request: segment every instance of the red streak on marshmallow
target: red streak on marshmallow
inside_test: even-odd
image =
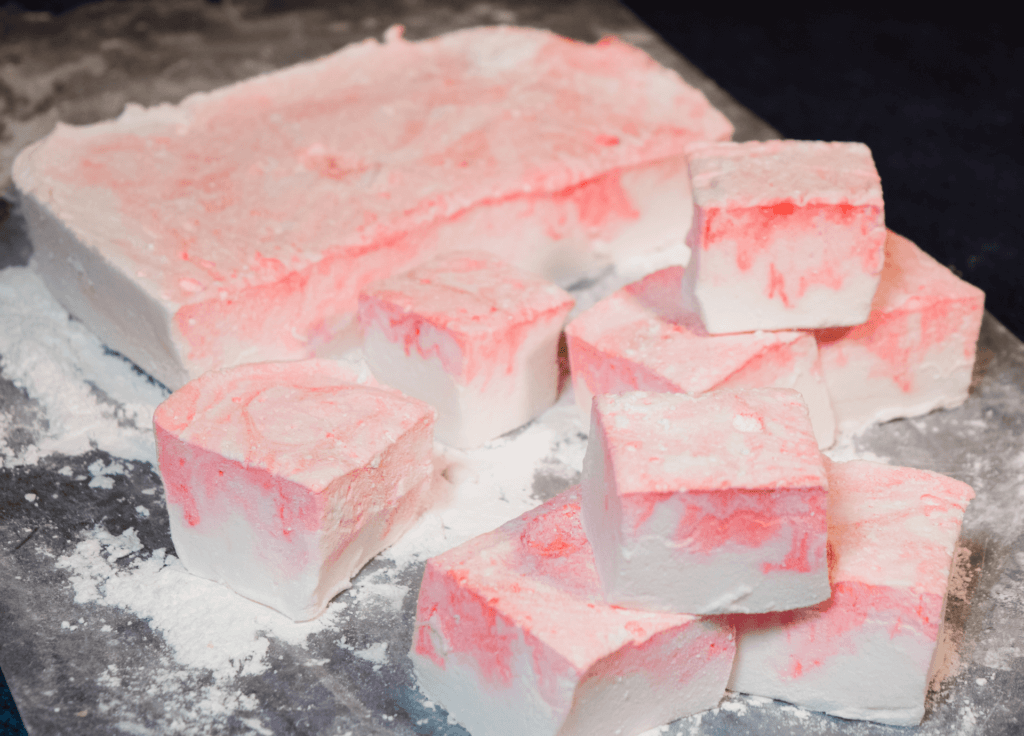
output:
[[[513,371],[516,355],[529,329],[540,322],[563,319],[575,302],[568,293],[547,281],[521,271],[487,253],[461,251],[438,257],[404,274],[368,286],[360,296],[362,325],[380,326],[390,340],[402,344],[407,356],[414,351],[423,357],[437,356],[446,370],[462,383],[471,383],[480,373]],[[445,333],[451,341],[428,341],[426,331]],[[457,351],[443,350],[452,342]]]
[[[786,389],[754,389],[742,391],[715,391],[699,397],[643,391],[595,397],[591,433],[583,473],[585,527],[593,545],[607,599],[614,604],[648,609],[696,613],[755,612],[796,608],[821,601],[829,596],[826,554],[826,476],[804,404],[796,392]]]
[[[13,177],[24,199],[43,275],[59,300],[109,343],[173,388],[208,370],[247,361],[304,358],[346,330],[362,287],[454,246],[485,247],[533,271],[572,281],[583,268],[608,261],[590,245],[600,239],[612,255],[622,249],[655,248],[685,234],[690,214],[657,198],[660,189],[689,196],[683,151],[689,142],[729,138],[733,126],[696,90],[636,48],[613,39],[592,46],[532,28],[471,28],[413,44],[390,32],[383,43],[370,39],[314,61],[150,109],[129,106],[119,119],[79,128],[60,124],[51,136],[21,153]],[[121,291],[108,305],[94,291]]]
[[[434,406],[438,411],[437,437],[440,441],[461,447],[476,446],[524,424],[549,407],[557,397],[558,379],[557,347],[564,319],[574,303],[569,294],[551,283],[513,267],[494,256],[480,252],[460,251],[437,257],[404,274],[369,286],[360,296],[359,321],[364,332],[365,356],[377,378]]]
[[[929,668],[939,635],[948,578],[963,515],[974,491],[964,483],[927,471],[857,461],[846,463],[826,463],[829,479],[829,553],[832,599],[803,610],[734,618],[740,634],[737,661],[730,684],[732,690],[776,698],[843,717],[912,726],[922,719]]]
[[[687,281],[706,329],[712,334],[857,324],[866,320],[883,262],[884,220],[880,181],[868,148],[864,144],[799,141],[693,144],[688,152],[695,208],[694,219],[688,239],[693,251]]]
[[[237,591],[299,620],[315,617],[368,559],[398,538],[428,505],[432,476],[432,409],[389,389],[367,385],[352,368],[330,361],[305,361],[292,363],[252,364],[207,374],[181,388],[156,409],[154,420],[160,469],[164,481],[175,549],[191,573],[222,582]]]
[[[798,389],[808,406],[820,447],[831,446],[835,433],[831,406],[820,369],[817,347],[801,331],[708,335],[696,313],[686,305],[683,294],[684,268],[671,266],[620,290],[579,315],[565,328],[577,403],[588,416],[593,395],[638,390],[698,394],[721,388],[781,387]]]
[[[424,690],[472,732],[500,734],[585,734],[604,732],[636,733],[718,703],[732,659],[732,633],[726,624],[685,615],[628,610],[604,603],[591,549],[580,523],[580,490],[572,489],[513,521],[427,562],[421,586],[411,655]]]
[[[923,414],[935,409],[955,407],[966,401],[974,364],[976,345],[984,312],[984,292],[961,280],[907,239],[890,231],[886,240],[886,261],[868,322],[860,326],[816,331],[823,371],[839,424],[844,431],[857,431],[873,423]]]

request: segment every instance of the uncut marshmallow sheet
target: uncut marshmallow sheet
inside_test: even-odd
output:
[[[687,242],[692,250],[686,287],[710,334],[854,325],[866,321],[883,264],[884,218],[881,184],[869,148],[861,143],[779,140],[763,142],[694,144],[688,153],[695,213]]]
[[[737,391],[716,391],[695,398],[681,394],[634,392],[596,396],[582,478],[584,527],[592,545],[606,598],[612,604],[645,609],[703,614],[746,613],[787,610],[820,602],[830,595],[826,556],[828,487],[823,463],[812,432],[807,410],[798,393],[789,389],[754,389]]]
[[[830,485],[829,518],[830,571],[833,594],[829,601],[801,611],[736,618],[739,634],[737,658],[729,689],[774,698],[842,717],[898,725],[916,725],[922,720],[931,664],[943,621],[945,596],[955,547],[966,506],[974,494],[967,484],[932,472],[863,462],[827,463]]]
[[[489,27],[462,30],[419,42],[404,41],[397,29],[310,62],[147,110],[131,104],[117,120],[79,127],[60,124],[50,136],[22,152],[12,168],[35,248],[36,266],[56,298],[105,342],[173,389],[207,370],[248,362],[307,358],[345,350],[358,335],[353,322],[358,292],[368,282],[397,273],[445,248],[484,248],[543,276],[568,283],[624,253],[640,252],[683,241],[692,215],[684,149],[692,141],[729,139],[733,126],[698,92],[638,49],[613,39],[590,45],[529,28]]]
[[[400,537],[429,505],[431,497],[434,411],[428,406],[388,388],[364,385],[356,371],[338,362],[314,360],[285,363],[252,364],[210,373],[185,385],[157,408],[154,418],[160,472],[163,477],[174,548],[191,573],[225,584],[239,594],[269,606],[296,620],[314,619],[370,558]]]
[[[901,417],[918,416],[939,408],[954,408],[967,400],[984,309],[984,291],[963,281],[905,237],[888,232],[885,264],[869,320],[860,326],[816,331],[822,368],[840,431],[857,432],[870,425]]]
[[[474,447],[528,422],[554,403],[559,387],[558,344],[565,318],[574,303],[572,297],[556,285],[522,271],[487,253],[459,252],[439,256],[407,273],[369,286],[359,297],[359,320],[364,336],[364,355],[376,378],[434,406],[439,411],[434,436],[443,443],[463,448]]]
[[[685,306],[680,294],[685,269],[673,266],[650,275],[603,300],[573,319],[566,328],[572,380],[577,404],[588,417],[593,395],[636,390],[680,392],[695,395],[712,390],[766,387],[792,388],[800,392],[808,408],[819,448],[833,445],[835,427],[831,404],[820,366],[817,345],[807,333],[796,331],[762,332],[726,335],[708,335],[696,313]]]
[[[734,654],[733,631],[726,622],[676,614],[643,612],[610,606],[603,601],[591,550],[579,522],[579,489],[573,488],[514,520],[427,562],[419,596],[411,655],[422,689],[475,736],[629,736],[719,704]]]

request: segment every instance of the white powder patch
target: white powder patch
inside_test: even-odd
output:
[[[779,706],[780,712],[793,717],[800,721],[805,721],[811,716],[810,712],[802,708],[792,705],[784,704]]]
[[[1019,668],[1020,659],[1024,657],[1024,650],[1016,646],[1010,645],[1005,645],[1001,646],[994,646],[986,650],[983,655],[981,663],[986,667],[994,669],[1012,672]]]
[[[89,483],[89,488],[94,488],[113,489],[115,481],[112,476],[125,475],[125,467],[121,463],[112,461],[109,465],[105,465],[102,460],[95,460],[88,468],[89,472],[92,477]]]
[[[582,427],[582,421],[572,404],[571,395],[523,429],[470,451],[447,450],[447,477],[451,479],[451,497],[447,503],[430,511],[399,541],[383,553],[384,557],[393,560],[399,568],[441,553],[505,523],[538,505],[539,499],[532,497],[532,484],[538,467],[543,467],[554,454],[567,459],[562,475],[580,471],[587,441],[576,433],[566,433],[566,427]]]
[[[977,718],[973,710],[970,706],[965,705],[960,710],[960,716],[961,730],[958,732],[963,736],[967,736],[977,731]]]
[[[333,629],[338,606],[334,604],[316,621],[296,623],[271,609],[241,597],[219,584],[199,578],[187,572],[176,557],[159,549],[146,559],[136,557],[118,565],[119,560],[135,556],[143,548],[133,528],[115,536],[97,526],[77,544],[73,552],[58,559],[57,568],[69,570],[77,604],[98,603],[124,609],[147,621],[164,639],[181,665],[210,671],[217,682],[227,682],[239,675],[255,675],[268,671],[269,665],[265,659],[270,637],[292,645],[305,645],[308,635]]]
[[[387,661],[387,654],[388,644],[385,642],[377,642],[363,649],[354,651],[354,655],[359,658],[378,665],[384,665]]]
[[[746,715],[748,708],[747,704],[740,700],[735,700],[725,699],[720,705],[718,709],[732,713],[741,716]]]
[[[376,602],[382,604],[389,610],[393,612],[400,612],[405,598],[409,591],[408,586],[390,582],[386,578],[382,570],[367,580],[358,580],[346,594],[364,604],[371,602]]]
[[[6,466],[34,464],[41,458],[57,452],[74,457],[96,448],[121,458],[151,462],[155,467],[155,447],[152,428],[152,413],[167,394],[131,368],[129,363],[106,352],[101,342],[80,323],[70,319],[68,313],[55,301],[39,278],[26,267],[0,269],[0,373],[28,395],[38,405],[49,424],[30,445],[18,450],[11,446],[5,430],[10,431],[10,422],[0,423],[0,461]]]

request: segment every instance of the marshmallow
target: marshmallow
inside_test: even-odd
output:
[[[591,550],[579,522],[579,488],[574,488],[495,530],[427,561],[419,596],[411,655],[422,689],[473,734],[520,736],[594,736],[603,734],[629,736],[716,705],[722,697],[734,651],[733,632],[726,622],[675,614],[634,611],[604,604]]]
[[[954,408],[967,399],[984,308],[984,292],[961,280],[903,236],[888,232],[885,265],[868,322],[860,326],[816,331],[822,368],[840,430],[854,433],[872,424],[897,418],[918,416],[939,408]]]
[[[898,725],[915,725],[922,720],[929,671],[943,618],[944,600],[955,547],[966,506],[974,494],[968,485],[936,473],[864,462],[826,463],[829,477],[829,550],[832,599],[802,611],[735,618],[740,633],[736,663],[730,684],[731,690],[779,699],[842,717]]]
[[[570,295],[553,284],[516,269],[486,253],[458,252],[437,257],[405,274],[371,285],[359,297],[359,320],[364,333],[364,350],[367,362],[378,379],[434,406],[439,411],[435,432],[438,441],[462,448],[474,447],[530,421],[556,401],[559,381],[558,343],[565,318],[574,303]]]
[[[685,307],[680,292],[684,271],[680,266],[660,271],[628,286],[582,313],[565,327],[576,400],[585,416],[589,416],[592,395],[636,390],[680,392],[695,395],[715,389],[771,387],[792,388],[800,392],[807,405],[819,447],[830,447],[834,438],[834,417],[820,367],[817,346],[806,332],[764,332],[714,336],[707,333],[696,314]]]
[[[869,148],[861,143],[776,141],[695,145],[688,151],[695,214],[687,241],[692,253],[685,290],[692,298],[708,331],[713,334],[753,331],[854,325],[866,321],[882,267],[885,233],[881,184]]]
[[[419,42],[406,42],[393,28],[383,44],[371,39],[310,62],[147,110],[131,104],[117,120],[79,127],[63,125],[18,156],[13,169],[34,244],[37,269],[57,299],[105,342],[173,389],[208,370],[246,362],[298,359],[337,353],[358,339],[353,321],[359,290],[369,282],[402,271],[441,251],[471,244],[554,280],[570,283],[586,270],[603,266],[620,254],[655,249],[685,238],[691,214],[684,148],[695,140],[729,138],[733,127],[699,92],[636,48],[615,40],[586,45],[538,29],[493,27],[462,30]]]
[[[190,573],[223,583],[240,594],[271,607],[298,621],[320,616],[332,597],[349,586],[349,579],[373,556],[399,538],[431,503],[433,409],[390,389],[360,384],[357,373],[339,362],[315,360],[286,363],[252,364],[206,374],[174,393],[155,410],[154,419],[160,473],[163,477],[174,549]]]
[[[829,597],[826,545],[827,481],[804,403],[795,391],[784,389],[755,389],[739,391],[716,391],[699,397],[643,391],[595,397],[589,444],[583,466],[583,524],[592,545],[606,598],[612,604],[645,609],[699,614],[744,613],[787,610],[819,602]]]

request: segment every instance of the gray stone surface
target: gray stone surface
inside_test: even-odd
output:
[[[116,602],[112,587],[81,603],[82,568],[60,567],[101,530],[114,537],[133,529],[139,543],[121,557],[116,543],[107,546],[92,580],[139,582],[172,546],[157,474],[147,463],[130,463],[108,482],[96,483],[96,461],[109,465],[116,459],[97,449],[81,456],[49,456],[33,464],[0,468],[0,662],[30,734],[190,733],[359,734],[464,734],[418,692],[406,657],[421,565],[398,568],[383,558],[374,561],[358,576],[357,589],[366,590],[377,580],[409,589],[396,605],[374,595],[349,596],[327,626],[298,645],[268,634],[259,662],[239,661],[236,673],[183,664],[164,626]],[[116,115],[128,100],[150,105],[315,56],[402,22],[413,39],[480,23],[517,23],[546,27],[586,41],[614,32],[684,74],[734,120],[740,138],[770,138],[775,132],[739,106],[620,6],[603,0],[563,3],[351,3],[322,8],[318,3],[228,2],[214,6],[194,0],[169,0],[161,3],[102,3],[53,19],[0,10],[0,182],[4,181],[15,153],[61,120],[82,123]],[[1024,502],[1024,345],[989,316],[983,326],[976,385],[967,404],[959,409],[876,427],[835,451],[936,470],[973,484],[978,495],[967,512],[946,620],[950,673],[930,695],[922,734],[1018,733],[1024,713],[1024,595]],[[731,695],[720,708],[671,725],[668,734],[891,733],[897,729],[836,719],[760,699]],[[9,448],[29,447],[51,418],[19,385],[0,377],[0,425]],[[580,438],[568,436],[535,471],[531,494],[539,501],[566,487],[573,480],[570,455]],[[30,252],[17,211],[0,210],[0,267],[24,263]],[[365,648],[386,642],[389,656],[375,662]]]

